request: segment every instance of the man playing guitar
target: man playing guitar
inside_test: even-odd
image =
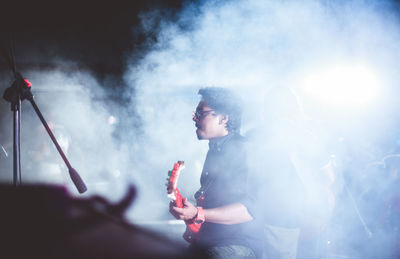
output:
[[[170,213],[177,219],[184,220],[189,227],[191,223],[201,225],[197,233],[187,230],[184,236],[186,240],[190,241],[192,246],[205,248],[207,253],[213,258],[255,258],[256,252],[255,241],[257,237],[254,231],[250,231],[252,217],[244,204],[244,200],[248,199],[247,192],[247,176],[246,155],[242,136],[239,134],[241,122],[241,109],[239,99],[229,90],[217,87],[200,88],[199,93],[202,97],[193,116],[196,128],[196,133],[199,140],[209,140],[209,150],[207,154],[200,180],[202,188],[196,193],[197,207],[183,198],[182,208],[173,202],[170,203]]]

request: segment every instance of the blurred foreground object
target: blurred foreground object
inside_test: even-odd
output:
[[[1,258],[134,258],[206,258],[199,253],[190,253],[185,247],[157,234],[130,224],[124,220],[122,216],[133,200],[135,195],[135,190],[132,186],[122,201],[116,204],[110,204],[104,198],[97,196],[84,199],[72,198],[64,188],[55,186],[33,185],[16,188],[8,185],[0,185],[0,200],[2,209],[0,225]]]

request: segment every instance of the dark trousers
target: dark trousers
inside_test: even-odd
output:
[[[211,257],[209,258],[216,259],[255,259],[256,257],[254,251],[248,247],[239,245],[229,245],[227,246],[220,246],[210,247],[205,250],[206,254]]]

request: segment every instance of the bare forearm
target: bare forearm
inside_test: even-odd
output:
[[[204,209],[205,222],[208,222],[228,225],[241,223],[249,221],[253,219],[244,205],[240,203],[235,203],[228,205],[211,209]]]

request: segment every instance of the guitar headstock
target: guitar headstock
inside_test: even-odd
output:
[[[177,187],[177,184],[180,173],[181,170],[185,168],[185,166],[184,161],[177,161],[174,165],[172,170],[168,172],[169,177],[167,179],[167,187],[168,197],[169,197],[174,200],[176,199],[175,195],[175,191]]]

